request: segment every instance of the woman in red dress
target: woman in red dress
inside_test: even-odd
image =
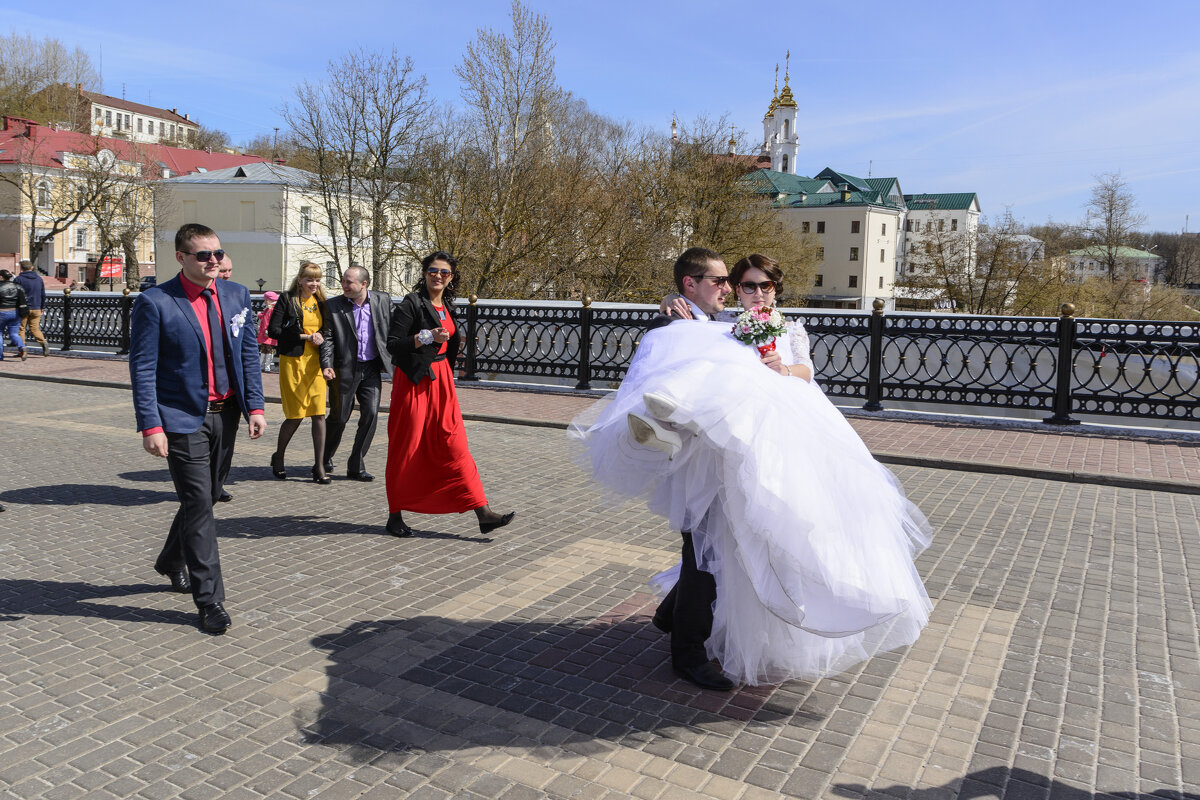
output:
[[[401,537],[413,535],[403,518],[403,511],[430,514],[476,512],[481,532],[486,533],[508,524],[516,513],[499,514],[489,507],[475,463],[470,453],[455,388],[453,370],[462,337],[453,313],[457,260],[440,250],[422,260],[422,275],[414,291],[404,297],[394,311],[387,344],[395,365],[388,421],[388,452],[385,474],[389,508],[388,533]]]

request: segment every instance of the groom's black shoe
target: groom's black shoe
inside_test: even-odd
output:
[[[171,590],[175,592],[189,594],[192,592],[192,586],[186,569],[176,570],[160,570],[156,567],[157,572],[170,580],[171,586]]]
[[[734,685],[732,681],[725,676],[710,662],[705,662],[698,665],[687,667],[673,666],[674,672],[681,678],[703,689],[719,691],[730,691]]]

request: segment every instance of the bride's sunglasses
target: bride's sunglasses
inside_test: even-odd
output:
[[[756,289],[765,294],[776,290],[776,285],[774,281],[767,280],[763,282],[743,281],[738,284],[738,288],[743,292],[747,294],[753,294]]]

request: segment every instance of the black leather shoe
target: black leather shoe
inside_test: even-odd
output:
[[[201,625],[205,631],[215,635],[223,634],[231,625],[231,618],[220,603],[213,603],[200,608],[200,617]]]
[[[170,580],[172,591],[180,593],[190,594],[192,590],[189,576],[186,570],[172,570],[164,571],[156,569],[156,571]]]
[[[347,472],[346,477],[349,479],[364,482],[372,482],[376,477],[369,472],[363,471],[361,472]]]
[[[691,667],[683,667],[673,666],[674,672],[681,678],[697,686],[702,689],[718,691],[730,691],[733,687],[733,682],[725,676],[711,662],[705,662]]]
[[[231,494],[223,490],[217,498],[217,502],[221,502],[226,503],[232,501],[233,497]]]
[[[390,515],[386,526],[387,533],[400,538],[409,537],[413,535],[413,531],[408,525],[404,523],[401,513],[395,513]]]
[[[515,516],[515,512],[510,512],[500,516],[495,521],[487,522],[479,521],[480,532],[485,534],[497,529],[505,526],[510,523]]]

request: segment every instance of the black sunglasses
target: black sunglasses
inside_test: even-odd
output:
[[[765,294],[768,292],[776,290],[776,285],[774,281],[767,280],[763,282],[743,281],[738,284],[738,288],[746,294],[753,294],[756,289],[760,290]]]
[[[716,286],[726,285],[728,282],[728,276],[708,275],[690,276],[698,282],[705,279],[712,280]]]
[[[449,269],[442,269],[430,267],[425,270],[428,275],[433,276],[439,275],[444,276],[452,275],[453,271]]]
[[[199,262],[207,262],[213,259],[218,263],[224,260],[225,252],[222,248],[217,250],[205,250],[194,252],[182,251],[184,254],[191,255]]]

